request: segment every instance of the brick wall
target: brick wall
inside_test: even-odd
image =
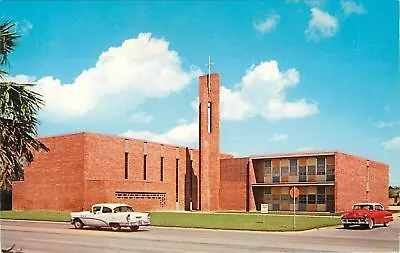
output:
[[[13,210],[76,210],[81,208],[83,204],[83,200],[82,196],[83,190],[83,171],[84,163],[83,159],[84,141],[83,134],[72,134],[67,136],[63,136],[42,138],[41,140],[50,150],[48,153],[42,152],[35,154],[35,160],[29,165],[25,167],[24,181],[13,183]]]
[[[350,209],[355,202],[379,202],[386,206],[388,203],[388,166],[379,162],[371,161],[369,163],[369,191],[367,195],[367,179],[368,175],[367,168],[367,160],[357,156],[337,152],[335,155],[335,199],[336,211],[344,211]]]
[[[220,90],[219,74],[210,74],[210,87],[208,84],[208,75],[199,76],[199,100],[200,104],[199,113],[199,127],[200,161],[200,165],[201,169],[200,174],[200,209],[206,211],[214,211],[219,210],[220,174],[220,153],[219,149],[220,133],[220,95],[219,88]],[[211,106],[211,111],[208,107],[209,102]],[[209,110],[212,113],[209,116]]]
[[[247,169],[249,158],[235,158],[231,159],[221,159],[221,171],[220,204],[220,210],[227,210],[246,211],[248,203],[247,194],[247,189],[248,185],[247,180],[247,175],[248,169]]]

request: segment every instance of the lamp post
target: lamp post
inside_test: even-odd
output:
[[[367,174],[366,183],[366,194],[367,202],[369,202],[369,168],[370,162],[368,159],[366,162],[366,167],[367,171],[366,176]]]

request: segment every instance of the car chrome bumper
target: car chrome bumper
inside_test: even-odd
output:
[[[132,221],[127,224],[129,226],[146,226],[150,225],[150,221],[140,220],[136,221]]]
[[[347,219],[341,219],[341,223],[344,225],[367,225],[368,223],[368,219],[362,219],[351,218]]]

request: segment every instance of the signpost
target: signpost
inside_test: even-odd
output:
[[[293,215],[294,213],[293,220],[293,227],[296,228],[295,212],[296,208],[296,199],[299,195],[299,189],[294,186],[294,187],[291,188],[289,192],[290,195],[293,199]]]
[[[263,217],[263,224],[265,224],[265,215],[262,214],[267,214],[268,212],[268,204],[261,204],[261,213]]]

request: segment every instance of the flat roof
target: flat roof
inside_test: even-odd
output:
[[[297,157],[318,156],[335,155],[335,153],[340,152],[341,151],[316,151],[314,152],[303,152],[285,153],[265,154],[253,155],[249,157],[252,159],[257,159],[274,158],[278,158]]]

